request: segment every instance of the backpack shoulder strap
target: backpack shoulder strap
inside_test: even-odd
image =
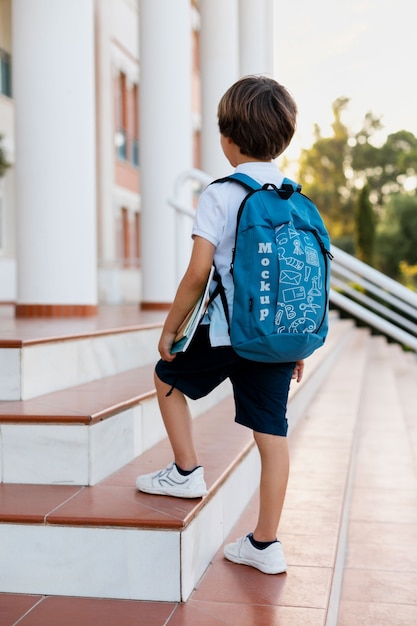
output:
[[[241,173],[235,173],[228,176],[213,181],[211,184],[217,183],[230,182],[238,182],[249,191],[254,191],[262,188],[262,185],[248,175]]]
[[[282,182],[281,189],[289,186],[294,190],[292,191],[300,192],[302,188],[301,184],[298,183],[286,177],[285,177]]]
[[[288,199],[295,192],[301,193],[302,188],[300,184],[288,178],[284,178],[284,179],[278,192],[282,199]]]
[[[249,192],[258,190],[263,188],[268,188],[270,184],[262,185],[248,175],[241,173],[235,173],[226,177],[215,180],[210,184],[217,183],[230,182],[234,181],[237,182],[247,189]],[[298,183],[288,178],[284,178],[281,187],[277,190],[280,196],[284,199],[288,198],[295,192],[301,192],[301,185]]]

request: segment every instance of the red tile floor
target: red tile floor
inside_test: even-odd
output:
[[[292,566],[287,574],[272,576],[265,575],[254,569],[225,561],[221,549],[216,555],[201,582],[188,601],[184,604],[81,598],[71,598],[0,594],[0,625],[5,626],[96,626],[226,626],[325,626],[325,607],[331,579],[331,568]],[[244,533],[253,526],[256,514],[257,500],[255,495],[234,531],[233,538]]]
[[[224,561],[221,548],[186,604],[0,594],[0,626],[9,626],[362,626],[417,626],[417,474],[416,369],[399,364],[393,371],[382,345],[375,343],[372,348],[365,372],[371,372],[360,398],[356,445],[351,449],[346,418],[346,406],[354,392],[355,361],[333,368],[313,415],[302,421],[290,438],[292,465],[288,493],[280,532],[289,565],[288,573],[276,576],[268,576],[250,568]],[[351,504],[348,514],[347,552],[338,615],[327,617],[342,502],[344,498],[343,463],[344,454],[352,458],[354,469],[351,476]],[[0,336],[16,339],[25,333],[42,332],[43,322],[16,322],[0,312]],[[251,529],[255,523],[257,500],[256,494],[228,538],[233,539]],[[79,320],[79,330],[100,325],[101,321]],[[61,333],[68,321],[54,321],[55,331]],[[136,323],[137,314],[130,312],[130,318]],[[339,409],[335,409],[334,398],[339,398]],[[397,376],[397,388],[392,382]]]

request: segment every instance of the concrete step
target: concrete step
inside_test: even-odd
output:
[[[27,400],[0,402],[0,454],[1,482],[12,483],[94,485],[137,457],[166,436],[157,403],[153,382],[153,363],[67,389],[57,391]],[[230,385],[226,382],[209,396],[190,404],[193,417],[199,415],[230,394]]]
[[[404,421],[407,429],[408,438],[414,457],[415,468],[417,465],[417,364],[417,357],[416,353],[404,352],[398,345],[394,344],[391,347],[391,352],[395,378]]]
[[[33,321],[29,333],[24,326],[24,333],[17,324],[13,326],[13,331],[4,329],[0,323],[0,401],[13,401],[29,399],[55,391],[79,385],[155,362],[158,356],[157,345],[162,325],[163,315],[159,315],[156,321],[142,321],[147,318],[138,314],[128,323],[124,321],[118,326],[116,316],[115,327],[111,325],[111,318],[101,326],[98,322],[85,320],[76,321],[72,320],[64,321],[50,320],[37,325]]]
[[[381,364],[378,339],[374,348],[374,338],[369,338],[366,362],[351,334],[351,359],[346,352],[333,365],[317,395],[289,438],[292,459],[290,481],[280,530],[288,565],[287,576],[266,576],[255,570],[224,561],[221,546],[186,603],[141,601],[6,593],[0,594],[0,612],[10,626],[18,622],[54,626],[59,622],[87,624],[102,620],[112,624],[152,624],[156,626],[186,624],[269,624],[276,623],[350,626],[358,624],[412,626],[417,618],[415,555],[417,519],[415,505],[416,465],[408,464],[409,477],[405,476],[404,447],[398,436],[410,444],[408,425],[401,410],[392,411],[392,404],[386,400],[392,393],[390,378],[378,370]],[[343,504],[349,497],[349,479],[344,482],[343,465],[350,451],[350,465],[359,491],[365,495],[349,526],[349,543],[344,543],[341,550],[348,558],[343,595],[332,593],[338,582],[337,536],[343,532],[343,515],[351,511]],[[256,521],[258,496],[256,492],[225,541],[230,541],[251,529]],[[397,467],[402,477],[385,474],[390,480],[384,489],[386,501],[381,500],[381,485],[371,483],[372,476],[378,480],[387,469],[383,456],[389,451],[391,469]],[[401,350],[397,356],[389,345],[386,366],[396,368],[396,357],[403,372],[410,367]],[[391,438],[394,433],[395,450],[384,445],[384,437]],[[355,427],[352,422],[351,412],[355,405],[360,409]],[[154,564],[146,574],[159,575],[159,568]],[[92,577],[96,572],[94,559],[89,566]],[[31,496],[38,501],[38,514],[43,514],[36,493]],[[384,569],[383,558],[389,562],[389,570]],[[378,439],[383,444],[378,455]],[[368,463],[354,461],[359,456]],[[357,441],[352,442],[353,430]],[[366,401],[364,391],[370,392]]]
[[[417,581],[417,550],[416,546],[417,510],[417,486],[416,405],[417,370],[415,357],[402,351],[397,345],[388,343],[383,337],[374,337],[370,351],[358,422],[358,432],[350,484],[351,495],[345,532],[341,534],[344,559],[337,624],[344,626],[357,623],[410,625],[416,623],[417,615],[416,587]]]
[[[203,499],[187,500],[147,495],[137,492],[134,486],[136,475],[164,466],[172,460],[169,442],[163,439],[112,475],[94,486],[6,484],[0,485],[0,542],[4,567],[0,573],[0,588],[5,592],[172,601],[186,601],[218,549],[242,513],[259,483],[259,460],[250,431],[233,423],[233,401],[230,396],[195,418],[195,436],[201,462],[205,467],[209,495]],[[313,388],[318,394],[321,368],[329,376],[328,358],[331,362],[330,374],[347,352],[357,360],[366,348],[363,332],[355,330],[351,323],[334,323],[326,346],[308,364],[304,383],[292,386],[290,397],[291,421],[303,420],[300,410],[309,412],[313,402]],[[346,392],[342,401],[345,411],[356,397]],[[344,379],[353,366],[350,360],[348,367],[343,370]]]
[[[166,436],[157,404],[153,381],[154,362],[88,382],[25,400],[0,402],[0,476],[2,482],[14,483],[94,485],[145,451]],[[293,426],[297,415],[301,414],[348,337],[352,328],[351,323],[335,319],[324,347],[311,357],[304,381],[291,390],[292,399],[289,414]],[[230,394],[231,388],[228,380],[207,397],[189,404],[194,417],[205,411]],[[147,328],[142,328],[138,334],[147,335]]]
[[[282,542],[288,566],[285,576],[264,576],[255,570],[224,561],[222,546],[214,557],[211,564],[189,599],[184,615],[189,616],[202,607],[215,623],[222,622],[237,624],[250,615],[248,623],[309,624],[335,626],[339,623],[332,610],[336,599],[336,614],[339,600],[332,594],[338,578],[339,537],[344,525],[345,505],[359,418],[363,388],[368,372],[368,360],[372,347],[372,338],[363,328],[353,333],[340,358],[335,361],[324,383],[289,437],[290,457],[290,477],[278,537]],[[226,540],[231,541],[253,529],[257,520],[258,493],[256,494]],[[346,622],[346,626],[361,624],[361,619]]]

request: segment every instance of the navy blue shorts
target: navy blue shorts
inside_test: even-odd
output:
[[[211,347],[209,343],[207,325],[201,325],[185,354],[180,352],[172,362],[159,360],[155,369],[159,379],[182,392],[188,397],[194,400],[205,396],[226,379],[229,378],[232,383],[236,410],[235,421],[258,432],[282,436],[286,436],[288,428],[286,414],[289,388],[295,363],[267,363],[251,361],[240,357],[230,346],[218,347]]]

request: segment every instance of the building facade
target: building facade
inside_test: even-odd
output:
[[[225,175],[230,169],[220,150],[216,113],[218,98],[240,76],[252,73],[273,74],[272,28],[273,0],[0,0],[0,142],[11,166],[0,180],[0,302],[13,302],[17,316],[94,315],[99,304],[134,302],[145,308],[168,308],[190,251],[190,220],[176,214],[169,201],[179,175],[192,168],[200,168],[212,176]],[[192,189],[184,189],[186,201],[192,203]]]

